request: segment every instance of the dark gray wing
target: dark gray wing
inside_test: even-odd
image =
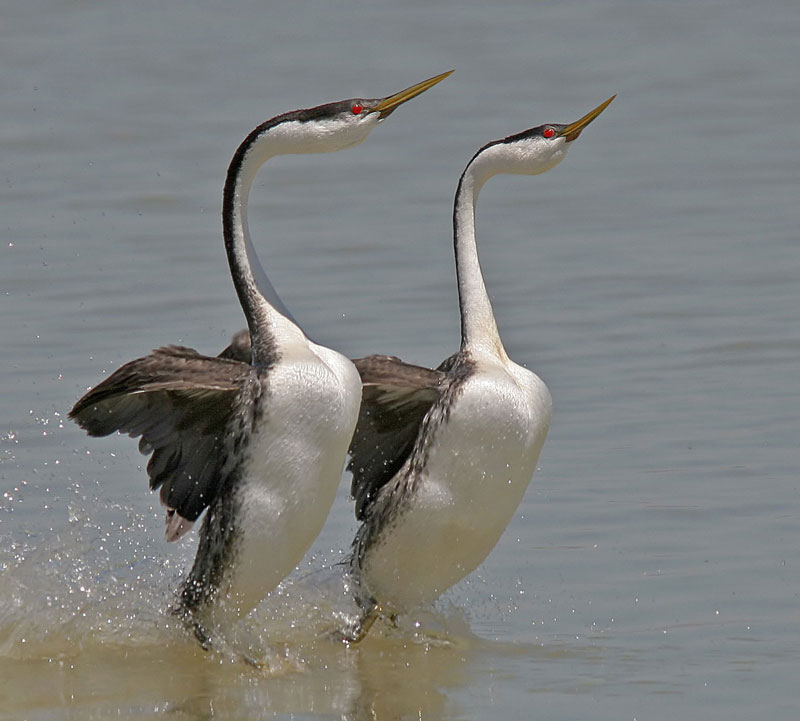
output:
[[[413,449],[423,418],[439,397],[447,377],[446,373],[405,363],[396,357],[374,355],[353,360],[362,379],[362,399],[359,418],[351,444],[348,468],[353,474],[351,494],[355,500],[355,512],[357,520],[363,520],[379,491],[401,468]]]
[[[233,335],[230,345],[225,348],[218,356],[220,358],[225,358],[239,361],[245,363],[251,364],[251,343],[249,329],[242,329]]]
[[[227,422],[251,370],[250,366],[233,360],[206,357],[189,348],[170,346],[155,350],[151,355],[127,363],[80,399],[69,414],[90,436],[105,436],[117,431],[141,438],[138,449],[144,454],[152,453],[147,469],[152,490],[161,487],[161,502],[187,520],[194,521],[214,499],[219,489],[226,457],[223,447]]]

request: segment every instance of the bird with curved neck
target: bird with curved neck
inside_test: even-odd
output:
[[[362,612],[342,633],[346,641],[360,641],[379,614],[395,615],[428,604],[478,567],[492,550],[514,514],[531,479],[550,424],[552,401],[547,387],[537,375],[510,360],[503,345],[480,268],[475,233],[475,207],[480,190],[491,177],[502,173],[536,175],[557,166],[586,126],[608,106],[613,96],[575,123],[542,125],[485,145],[470,159],[458,183],[453,212],[455,259],[461,319],[461,349],[434,370],[408,364],[390,356],[370,356],[354,361],[363,382],[360,416],[351,446],[352,491],[356,516],[360,522],[348,564],[354,593]]]
[[[255,128],[238,147],[228,169],[223,196],[223,235],[230,271],[252,340],[248,359],[204,356],[189,348],[168,345],[123,366],[77,401],[69,416],[92,436],[103,436],[118,431],[140,438],[140,452],[152,455],[147,467],[151,489],[161,488],[160,499],[167,510],[166,537],[171,542],[185,535],[205,510],[195,562],[181,588],[175,611],[184,618],[204,645],[208,645],[214,628],[227,619],[245,615],[294,568],[320,531],[334,499],[358,414],[362,386],[355,366],[345,356],[311,341],[293,319],[261,267],[247,228],[247,200],[255,176],[266,160],[277,155],[333,152],[358,145],[398,107],[450,75],[449,71],[384,98],[346,100],[278,115]]]

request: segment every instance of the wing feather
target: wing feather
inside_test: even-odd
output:
[[[214,499],[223,480],[225,457],[226,428],[240,392],[250,375],[251,366],[234,360],[206,357],[189,348],[167,346],[126,364],[80,399],[69,414],[90,436],[105,436],[117,431],[140,438],[139,449],[144,455],[151,454],[147,469],[151,489],[161,488],[161,502],[187,521],[193,522]]]
[[[355,500],[355,512],[357,520],[363,520],[381,488],[400,470],[413,449],[422,421],[443,390],[447,377],[443,372],[406,363],[393,356],[373,355],[353,361],[362,379],[362,400],[359,419],[351,444],[348,468],[353,474],[351,494]]]

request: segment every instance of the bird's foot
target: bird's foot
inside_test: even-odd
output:
[[[348,624],[342,629],[334,632],[334,636],[339,640],[348,645],[360,643],[367,634],[381,613],[381,609],[379,605],[375,605],[363,614],[353,622]]]

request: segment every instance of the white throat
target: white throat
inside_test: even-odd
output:
[[[462,349],[478,352],[483,351],[491,353],[503,359],[507,358],[500,336],[480,266],[475,229],[475,210],[478,196],[484,184],[495,174],[537,174],[545,172],[561,162],[568,151],[565,143],[552,147],[526,141],[515,143],[498,143],[490,145],[478,152],[466,168],[460,180],[456,195],[454,214],[454,239],[459,296],[462,326]]]
[[[247,206],[252,185],[259,170],[266,161],[277,155],[333,152],[362,143],[379,121],[376,114],[365,118],[355,118],[351,120],[287,121],[253,132],[244,142],[236,153],[229,169],[223,212],[223,226],[232,274],[239,298],[248,320],[255,360],[264,355],[265,341],[261,338],[264,329],[283,330],[291,334],[300,330],[299,325],[278,294],[263,268],[251,240],[247,218]]]

